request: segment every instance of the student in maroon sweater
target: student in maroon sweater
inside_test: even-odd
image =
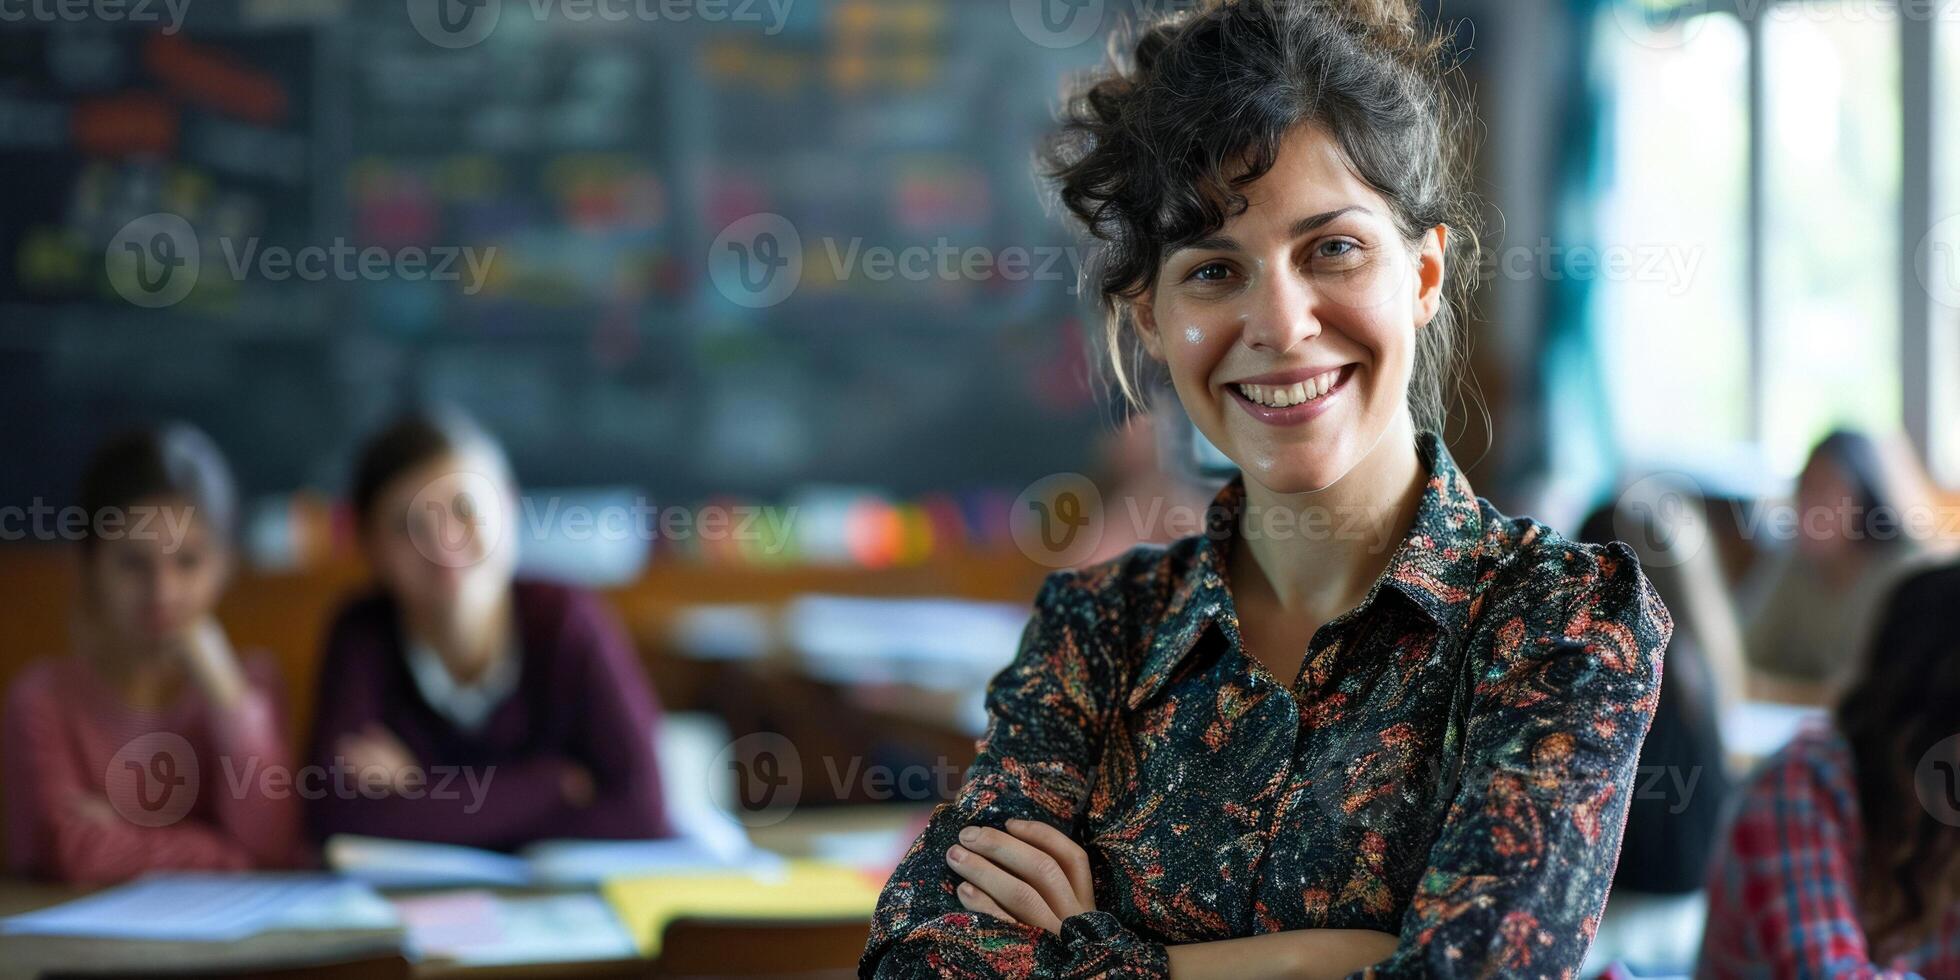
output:
[[[359,460],[352,497],[358,530],[379,588],[345,606],[330,628],[321,667],[310,762],[331,775],[310,811],[312,829],[321,837],[340,832],[510,849],[544,838],[653,838],[673,835],[663,803],[654,741],[659,705],[620,627],[592,596],[562,586],[513,580],[516,545],[515,488],[501,450],[489,436],[462,415],[445,412],[404,417],[373,439]]]

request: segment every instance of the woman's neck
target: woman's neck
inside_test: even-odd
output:
[[[1322,623],[1357,605],[1384,570],[1414,520],[1428,477],[1417,451],[1412,425],[1406,420],[1392,427],[1357,466],[1329,488],[1309,493],[1277,494],[1249,478],[1246,482],[1246,508],[1233,563],[1235,601],[1251,600]]]
[[[484,608],[476,609],[455,608],[448,610],[406,610],[406,621],[411,638],[435,651],[456,683],[466,685],[478,680],[510,647],[509,639],[512,628],[509,590],[506,590]]]
[[[100,639],[81,646],[83,659],[107,688],[129,706],[144,708],[160,708],[174,703],[181,692],[185,676],[182,660],[153,650],[141,649],[135,644],[110,642]]]

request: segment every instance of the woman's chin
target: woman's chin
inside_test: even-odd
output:
[[[1326,490],[1339,481],[1341,475],[1294,468],[1283,471],[1268,471],[1264,472],[1246,471],[1247,479],[1255,481],[1270,493],[1277,495],[1311,494]]]
[[[1339,482],[1353,467],[1349,454],[1339,449],[1328,450],[1319,446],[1258,444],[1248,440],[1229,453],[1247,479],[1275,494],[1298,494],[1322,491]]]

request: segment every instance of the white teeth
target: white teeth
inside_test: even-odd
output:
[[[1340,371],[1335,370],[1302,382],[1281,386],[1246,384],[1238,385],[1239,390],[1250,400],[1267,407],[1278,408],[1291,407],[1326,395],[1339,381]]]

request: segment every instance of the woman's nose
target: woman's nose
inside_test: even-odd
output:
[[[1241,342],[1253,350],[1270,354],[1284,353],[1321,332],[1321,326],[1314,312],[1313,296],[1310,289],[1290,276],[1274,276],[1249,295],[1250,306],[1242,315]]]

